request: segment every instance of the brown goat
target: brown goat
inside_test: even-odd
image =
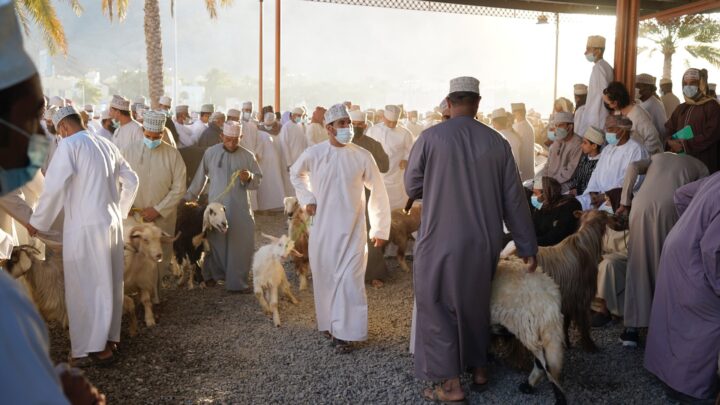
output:
[[[598,265],[602,259],[603,239],[608,221],[608,216],[605,212],[594,210],[582,212],[578,211],[574,214],[580,219],[580,226],[577,232],[569,236],[556,245],[547,247],[539,247],[538,256],[538,265],[559,285],[561,294],[561,309],[564,319],[564,330],[566,342],[569,347],[569,338],[568,331],[571,321],[574,321],[581,335],[581,346],[587,351],[594,351],[598,350],[590,335],[590,310],[592,299],[596,296],[597,284]]]
[[[293,263],[299,279],[299,291],[307,290],[307,280],[310,273],[310,269],[308,253],[309,245],[309,234],[310,218],[295,197],[286,197],[284,200],[284,207],[285,213],[288,217],[288,236],[294,243],[294,248],[298,255],[292,255]]]
[[[405,259],[405,254],[407,250],[408,241],[413,239],[412,233],[418,231],[420,225],[422,205],[411,207],[407,213],[402,209],[396,209],[391,212],[391,225],[389,241],[397,246],[397,258],[399,265],[404,271],[409,272],[410,269]]]

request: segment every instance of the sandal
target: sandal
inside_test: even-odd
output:
[[[116,359],[116,355],[111,355],[105,358],[100,358],[96,353],[90,353],[87,357],[77,358],[71,358],[70,363],[72,367],[82,368],[95,367],[103,368],[108,367],[115,363]]]
[[[355,350],[355,347],[349,342],[342,340],[334,338],[332,342],[335,347],[335,350],[337,354],[346,354],[350,353]]]
[[[322,333],[323,337],[325,337],[327,339],[333,339],[333,338],[330,332],[328,331],[323,331]]]
[[[423,391],[423,398],[427,401],[436,403],[449,404],[453,403],[454,404],[460,403],[461,404],[466,404],[467,402],[466,398],[459,399],[455,400],[443,400],[440,396],[445,394],[445,391],[440,383],[431,388],[425,388]]]
[[[480,393],[485,392],[488,388],[488,386],[487,369],[483,369],[482,376],[480,377],[486,381],[482,383],[475,382],[475,370],[478,370],[473,368],[472,372],[473,376],[472,377],[472,381],[470,385],[470,389],[476,393]]]

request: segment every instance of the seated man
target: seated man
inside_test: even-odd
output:
[[[582,155],[570,181],[571,187],[568,194],[575,195],[582,195],[586,188],[599,160],[602,149],[605,144],[605,137],[603,131],[591,126],[583,135],[581,146]]]
[[[553,142],[549,148],[547,160],[547,170],[545,174],[558,182],[561,186],[561,191],[566,194],[570,189],[572,184],[571,180],[580,160],[582,153],[581,145],[583,140],[574,132],[573,114],[561,112],[554,115],[554,121],[555,129],[552,138]]]
[[[575,232],[577,228],[577,219],[573,212],[581,210],[581,206],[575,198],[561,194],[561,186],[556,180],[547,176],[535,180],[533,194],[531,201],[533,207],[532,216],[538,243],[539,246],[551,246],[560,242],[568,236]]]
[[[632,123],[627,117],[620,115],[610,115],[606,118],[605,131],[605,139],[608,144],[604,149],[590,179],[584,194],[577,197],[582,205],[583,210],[588,210],[594,207],[598,207],[604,200],[601,194],[613,191],[622,187],[627,168],[632,162],[649,158],[649,154],[643,145],[630,138]],[[619,202],[618,197],[613,209],[617,209]]]

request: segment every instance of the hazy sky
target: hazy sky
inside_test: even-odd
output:
[[[522,101],[546,115],[552,106],[555,47],[555,24],[538,25],[532,20],[438,13],[328,4],[295,0],[282,0],[282,72],[285,79],[282,109],[288,109],[297,104],[331,104],[349,99],[365,107],[380,107],[387,103],[404,103],[407,109],[427,110],[437,105],[446,93],[449,79],[461,75],[473,75],[481,80],[481,110],[488,111],[500,106],[508,108],[511,102]],[[210,21],[202,1],[182,0],[175,3],[178,28],[178,71],[181,78],[195,78],[216,67],[238,76],[258,77],[258,1],[236,0],[233,6],[221,10],[218,20]],[[127,20],[111,24],[101,13],[98,1],[86,2],[84,15],[76,17],[65,4],[56,4],[67,34],[70,46],[68,58],[56,57],[59,74],[77,74],[95,69],[107,76],[122,70],[145,68],[142,1],[132,0]],[[592,66],[583,56],[587,35],[600,34],[609,39],[605,58],[613,64],[615,17],[561,15],[558,79],[558,95],[571,98],[573,83],[587,82]],[[265,0],[265,104],[271,102],[274,61],[274,1]],[[167,0],[161,0],[163,47],[165,67],[174,67],[173,25]],[[651,58],[641,54],[637,70],[661,77],[663,56],[658,53]],[[687,53],[678,53],[674,60],[673,80],[677,83],[686,67]],[[301,98],[286,88],[296,81],[311,85]],[[711,81],[720,81],[720,71],[710,68],[708,63],[694,60],[692,66],[709,68]],[[35,54],[43,45],[34,34],[28,46]]]

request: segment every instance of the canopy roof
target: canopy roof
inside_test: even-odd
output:
[[[523,18],[535,18],[543,13],[560,13],[581,14],[616,15],[616,0],[448,0],[437,0],[433,1],[421,0],[308,0],[319,2],[365,6],[441,12],[463,14],[471,14]],[[645,16],[658,14],[668,10],[679,8],[688,8],[688,13],[720,11],[720,1],[714,0],[640,0],[640,15]]]

